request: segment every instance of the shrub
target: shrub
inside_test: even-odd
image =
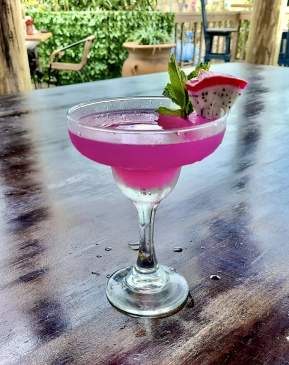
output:
[[[155,10],[157,5],[157,0],[22,0],[22,2],[25,6],[29,8],[33,8],[41,10],[60,11],[87,10],[130,10],[128,11],[137,10]]]
[[[133,41],[141,45],[151,45],[167,43],[171,43],[172,41],[172,36],[162,30],[158,29],[154,26],[149,26],[146,28],[141,28],[137,30],[129,37],[128,41]]]
[[[39,55],[43,66],[47,66],[50,54],[54,50],[75,42],[89,35],[95,34],[96,39],[91,51],[90,58],[82,73],[82,81],[91,81],[101,79],[116,77],[120,75],[122,65],[126,57],[126,52],[121,45],[139,28],[153,27],[165,33],[172,34],[174,26],[174,14],[152,11],[80,11],[58,12],[30,10],[29,14],[33,17],[37,30],[45,29],[53,33],[53,36],[39,46]],[[80,82],[81,80],[80,76],[74,72],[60,72],[60,84],[70,84]],[[66,50],[65,57],[65,61],[70,62],[79,62],[81,57],[83,47]],[[47,76],[47,69],[44,68],[45,75]]]

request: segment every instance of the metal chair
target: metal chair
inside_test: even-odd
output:
[[[225,60],[223,62],[229,62],[231,57],[230,51],[231,43],[231,34],[239,30],[236,28],[208,28],[208,23],[206,13],[206,7],[205,0],[201,0],[202,18],[202,22],[205,40],[205,53],[204,62],[208,62],[213,59]],[[222,53],[214,53],[212,47],[213,49],[213,40],[215,36],[221,37],[225,37],[225,51]]]
[[[69,71],[78,72],[78,73],[82,79],[81,71],[87,63],[89,57],[89,53],[95,39],[95,35],[91,35],[79,41],[64,47],[52,52],[49,63],[48,74],[48,88],[50,85],[52,72],[54,72],[56,80],[56,85],[60,84],[59,83],[59,78],[58,71]],[[66,50],[77,46],[82,43],[84,43],[83,53],[80,63],[67,63],[58,61],[64,54]]]
[[[287,32],[283,32],[282,35],[281,43],[279,56],[278,63],[281,66],[285,66],[289,67],[289,31],[285,31]]]

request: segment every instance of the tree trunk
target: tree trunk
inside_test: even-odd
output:
[[[276,65],[277,64],[281,40],[283,20],[286,15],[286,10],[287,0],[254,0],[249,35],[247,52],[246,57],[246,62],[254,64]]]
[[[27,52],[24,41],[24,35],[21,10],[20,0],[0,0],[0,95],[10,94],[25,91],[31,89],[31,82],[28,61]]]

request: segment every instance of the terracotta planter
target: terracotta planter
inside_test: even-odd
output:
[[[171,49],[175,47],[175,44],[144,45],[140,45],[134,42],[127,42],[123,44],[123,47],[127,49],[129,53],[127,58],[123,65],[122,72],[122,76],[130,76],[153,73],[158,72],[162,72],[167,71],[169,57]]]
[[[26,26],[26,34],[29,35],[33,35],[33,25],[29,24],[27,25]]]

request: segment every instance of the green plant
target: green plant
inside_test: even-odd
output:
[[[159,44],[168,43],[172,41],[172,35],[160,29],[157,29],[155,25],[151,26],[152,25],[148,26],[148,27],[139,29],[131,35],[128,39],[129,41],[133,41],[141,45],[152,45]]]
[[[126,10],[130,11],[141,10],[155,10],[157,5],[157,0],[22,0],[23,4],[31,9],[33,8],[37,10],[56,11],[91,10],[109,10],[113,11],[118,10]]]
[[[128,11],[137,10],[152,10],[156,9],[157,1],[158,0],[98,0],[98,6],[100,9],[109,10],[130,10]]]
[[[31,10],[29,13],[33,18],[37,29],[46,29],[54,34],[53,36],[39,46],[39,54],[43,70],[47,79],[47,67],[49,58],[53,50],[60,48],[84,38],[89,35],[95,34],[96,38],[90,54],[89,60],[82,73],[82,80],[76,72],[60,72],[60,83],[64,85],[85,81],[90,81],[115,77],[120,76],[122,65],[127,55],[127,51],[122,46],[127,39],[128,35],[133,34],[138,29],[142,27],[148,27],[153,25],[158,29],[167,34],[172,34],[174,26],[174,14],[151,11],[79,11],[62,12],[39,11]],[[70,62],[79,62],[82,52],[82,47],[70,49],[66,51],[63,60]]]
[[[196,66],[194,70],[187,75],[177,64],[174,54],[171,54],[168,66],[169,82],[164,88],[163,95],[171,99],[179,108],[177,109],[172,109],[164,107],[160,107],[158,110],[160,114],[167,115],[173,115],[182,117],[187,118],[189,114],[191,114],[193,110],[193,106],[190,100],[188,92],[186,89],[186,82],[191,79],[199,76],[202,71],[209,71],[209,63],[200,63]]]

